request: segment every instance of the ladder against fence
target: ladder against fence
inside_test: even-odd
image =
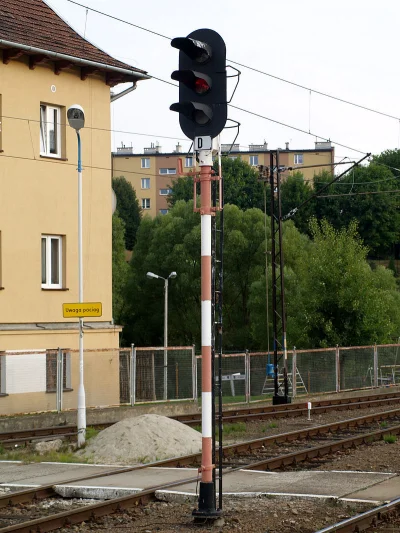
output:
[[[289,394],[294,396],[299,393],[307,394],[308,392],[302,377],[298,369],[296,369],[296,376],[295,387],[293,387],[293,379],[292,375],[288,372],[288,382]],[[269,394],[274,393],[274,373],[269,373],[267,369],[267,371],[263,386],[262,394]],[[280,370],[278,373],[279,393],[283,395],[284,393],[284,375]]]

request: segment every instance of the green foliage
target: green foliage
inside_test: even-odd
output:
[[[113,318],[116,323],[120,322],[125,303],[125,288],[127,281],[129,270],[129,266],[125,258],[124,225],[123,220],[115,212],[112,219],[112,289],[113,311]]]
[[[222,173],[224,180],[224,198],[225,204],[232,204],[237,206],[241,209],[247,209],[255,207],[263,210],[264,202],[264,197],[263,184],[258,181],[258,172],[246,162],[242,161],[240,158],[232,159],[228,157],[222,157]],[[190,175],[173,181],[171,185],[172,193],[168,199],[169,204],[171,207],[181,200],[188,201],[193,199],[193,179]],[[214,162],[214,171],[218,173],[218,162]]]
[[[100,433],[100,430],[96,429],[93,427],[90,426],[86,428],[86,441],[96,436]]]
[[[396,442],[397,440],[397,436],[395,435],[390,434],[388,435],[384,435],[383,439],[385,443],[392,444]]]
[[[117,201],[117,212],[120,217],[125,223],[125,248],[128,250],[132,250],[136,240],[136,233],[140,224],[141,216],[141,210],[139,206],[135,191],[130,183],[123,176],[112,179],[112,187],[116,195]]]
[[[303,176],[300,172],[296,172],[292,175],[288,176],[286,180],[283,181],[281,186],[282,210],[283,217],[293,209],[301,205],[306,200],[311,197],[314,192],[309,182],[305,181]],[[293,222],[300,232],[304,233],[308,233],[309,220],[314,215],[315,209],[315,200],[312,200],[299,209],[293,217]]]
[[[246,432],[246,424],[243,422],[235,422],[237,423],[232,423],[224,424],[223,427],[223,433],[225,436],[230,435],[237,433],[242,433]]]
[[[355,169],[338,182],[328,188],[322,195],[335,195],[326,199],[322,197],[315,200],[316,204],[315,214],[318,219],[326,218],[334,227],[338,229],[347,227],[353,219],[358,221],[358,231],[368,249],[371,257],[387,256],[392,251],[394,245],[399,239],[400,215],[398,209],[398,203],[396,195],[380,191],[390,191],[398,188],[398,182],[387,167],[373,163],[365,167],[360,167]],[[331,181],[332,177],[329,173],[324,173],[314,178],[315,189],[319,190],[325,183]]]
[[[313,237],[313,243],[307,260],[298,272],[298,279],[302,286],[296,316],[293,317],[297,331],[303,331],[302,343],[295,342],[296,346],[321,347],[333,346],[337,344],[345,346],[390,342],[400,327],[399,298],[392,272],[382,267],[372,271],[366,260],[367,249],[362,243],[357,232],[357,226],[355,222],[350,223],[349,227],[337,230],[324,219],[320,224],[314,218],[309,226]]]

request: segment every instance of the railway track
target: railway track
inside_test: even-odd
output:
[[[363,531],[376,531],[376,529],[379,525],[398,517],[400,513],[400,497],[386,504],[374,508],[370,510],[317,531],[316,533],[359,533]],[[399,531],[399,529],[390,528],[388,531]]]
[[[400,434],[400,408],[392,410],[315,427],[262,438],[223,447],[223,457],[229,461],[237,454],[253,454],[251,462],[245,459],[244,464],[224,469],[224,476],[241,469],[272,470],[310,461],[344,449],[370,443],[375,440],[381,439],[388,434]],[[0,533],[18,532],[25,533],[33,531],[40,532],[51,531],[60,527],[81,522],[95,517],[99,517],[156,500],[156,490],[163,490],[196,481],[198,476],[191,476],[183,480],[147,488],[139,493],[106,501],[32,520],[0,529]],[[329,434],[334,436],[327,442],[313,446],[303,447],[292,452],[268,457],[254,461],[254,451],[262,449],[264,454],[273,445],[318,437]],[[12,506],[29,501],[38,501],[44,498],[54,497],[55,493],[52,485],[7,494],[0,498],[0,507]],[[201,453],[139,466],[115,469],[83,478],[87,480],[123,472],[129,472],[151,466],[192,466],[200,463]],[[372,431],[368,431],[368,426],[380,421],[391,421],[392,427]],[[334,438],[335,432],[356,430],[356,435]],[[62,484],[82,481],[82,478],[62,482]],[[359,429],[367,426],[367,431],[360,433]],[[357,531],[344,529],[336,531]]]
[[[301,403],[273,406],[262,406],[225,410],[223,416],[224,423],[247,422],[271,418],[284,418],[305,416],[308,412],[307,403]],[[326,413],[330,411],[362,409],[378,407],[400,402],[400,392],[390,392],[358,397],[324,400],[313,402],[311,411],[313,415]],[[0,445],[6,448],[13,448],[17,446],[24,446],[28,444],[57,437],[70,440],[75,440],[77,433],[77,425],[64,425],[35,429],[0,432]],[[201,425],[201,415],[195,413],[173,416],[172,418],[192,427]],[[96,429],[103,429],[113,424],[100,423],[90,425]]]

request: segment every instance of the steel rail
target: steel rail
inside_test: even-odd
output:
[[[234,444],[224,446],[222,452],[224,457],[228,458],[237,453],[244,453],[265,447],[283,443],[325,435],[330,432],[339,431],[361,426],[366,424],[400,416],[400,408],[397,409],[332,423],[274,435]],[[164,460],[146,464],[127,467],[114,468],[103,472],[77,478],[61,481],[60,485],[65,484],[123,473],[132,472],[136,470],[153,467],[182,467],[197,464],[201,458],[201,452],[180,457],[176,457]],[[54,494],[53,484],[51,484],[9,493],[0,497],[0,508],[7,506],[47,497]],[[390,429],[386,430],[390,433]]]
[[[400,513],[400,498],[398,498],[389,502],[344,520],[332,525],[319,530],[315,533],[358,533],[371,527],[375,528],[378,524],[386,521],[386,519],[391,517]]]
[[[196,481],[199,476],[191,476],[190,478],[152,487],[133,495],[126,496],[107,501],[89,505],[85,507],[56,514],[0,529],[0,533],[31,533],[32,531],[45,532],[68,525],[71,525],[126,509],[135,505],[141,504],[156,500],[156,490],[163,490]],[[400,433],[400,424],[398,426],[339,440],[333,443],[322,445],[273,458],[268,459],[241,466],[224,472],[224,476],[240,470],[247,470],[264,468],[270,470],[308,460],[351,447],[376,440],[387,434]],[[370,520],[384,511],[387,512],[392,508],[387,506],[381,507],[324,529],[316,533],[340,532],[345,533],[357,531],[362,531],[359,524],[368,524],[366,527],[372,524]],[[397,503],[393,502],[391,507],[400,505],[400,500],[396,500]]]
[[[308,412],[306,402],[273,406],[250,407],[237,409],[229,409],[224,412],[223,417],[225,423],[240,421],[250,421],[254,419],[289,417],[301,416]],[[310,412],[316,414],[325,413],[333,409],[338,410],[344,410],[359,409],[400,402],[400,393],[393,392],[357,397],[315,401]],[[15,444],[25,444],[35,440],[45,439],[56,435],[69,438],[77,434],[77,425],[64,425],[26,430],[20,430],[0,432],[0,444],[8,446]],[[197,412],[192,414],[178,415],[170,417],[187,425],[192,426],[198,425],[202,422]],[[97,428],[110,427],[114,423],[108,423],[88,424],[92,427]]]

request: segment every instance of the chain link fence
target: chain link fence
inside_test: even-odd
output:
[[[201,355],[196,355],[194,346],[170,347],[166,350],[162,347],[132,347],[113,349],[85,349],[84,354],[84,381],[87,407],[101,407],[184,400],[198,401],[201,397]],[[302,395],[331,393],[354,389],[385,387],[400,385],[400,343],[387,345],[352,347],[337,347],[314,350],[288,350],[287,359],[289,395],[293,397]],[[0,352],[0,415],[45,411],[59,411],[77,408],[77,396],[79,384],[79,351],[60,347],[54,350],[17,350]],[[244,352],[224,353],[221,360],[222,372],[221,382],[223,403],[253,402],[268,399],[274,394],[274,377],[273,354],[265,352]],[[283,356],[280,352],[278,366],[279,393],[283,395]],[[218,355],[215,360],[215,384],[218,388],[218,370],[219,360]]]

